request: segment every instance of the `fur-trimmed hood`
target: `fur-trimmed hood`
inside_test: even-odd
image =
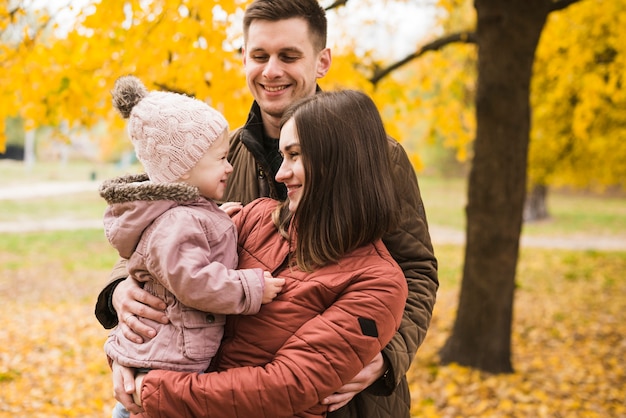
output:
[[[151,183],[146,173],[140,174],[129,174],[104,181],[99,189],[100,195],[110,204],[121,203],[133,201],[146,201],[169,200],[182,203],[197,200],[200,196],[199,191],[196,187],[183,183]]]
[[[129,258],[137,246],[144,232],[165,213],[171,210],[201,210],[220,211],[216,203],[201,196],[197,188],[183,183],[163,183],[159,184],[150,182],[146,174],[131,174],[104,181],[99,190],[100,194],[109,204],[104,215],[104,228],[106,236],[112,246],[117,249],[121,257]]]

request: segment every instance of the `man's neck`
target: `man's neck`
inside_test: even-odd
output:
[[[280,134],[280,119],[269,115],[262,112],[262,118],[264,130],[265,134],[269,137],[274,138],[279,138]]]

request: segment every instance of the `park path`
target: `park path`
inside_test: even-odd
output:
[[[560,237],[522,236],[521,241],[521,247],[588,250],[626,251],[626,237],[603,236],[592,236],[582,233],[576,236]],[[96,181],[83,181],[81,182],[48,182],[0,187],[0,209],[4,200],[27,199],[71,194],[92,191],[96,193],[100,183]],[[77,220],[72,218],[55,218],[50,219],[4,222],[0,222],[0,233],[14,233],[59,230],[102,229],[102,219]],[[433,245],[457,244],[462,245],[465,241],[465,231],[438,225],[429,225]]]

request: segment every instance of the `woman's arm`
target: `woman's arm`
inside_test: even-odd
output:
[[[144,378],[141,390],[142,405],[150,417],[163,417],[184,415],[217,417],[288,416],[313,408],[322,413],[326,408],[318,404],[325,398],[351,379],[380,352],[393,336],[401,320],[407,293],[406,281],[399,270],[379,269],[368,269],[368,276],[350,285],[327,310],[305,323],[277,352],[272,362],[260,367],[239,367],[216,373],[192,374],[156,370],[151,372]]]
[[[136,385],[135,384],[135,370],[121,365],[114,361],[111,364],[112,371],[114,395],[117,400],[129,411],[134,414],[137,414],[144,411],[141,407],[135,403],[134,397]]]

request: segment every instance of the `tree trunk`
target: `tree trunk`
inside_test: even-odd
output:
[[[30,171],[33,167],[36,159],[35,152],[35,129],[28,129],[25,133],[24,159],[24,164],[26,169]]]
[[[524,206],[524,213],[523,218],[525,222],[530,222],[544,220],[549,218],[549,215],[547,207],[547,199],[548,187],[543,184],[536,184],[531,189],[529,194],[527,195]]]
[[[511,355],[511,334],[514,288],[526,184],[526,171],[530,126],[530,82],[535,50],[550,7],[551,0],[474,0],[477,13],[478,79],[476,98],[477,129],[472,167],[469,175],[465,261],[458,310],[452,333],[441,350],[441,360],[444,364],[453,362],[494,373],[512,372]]]

